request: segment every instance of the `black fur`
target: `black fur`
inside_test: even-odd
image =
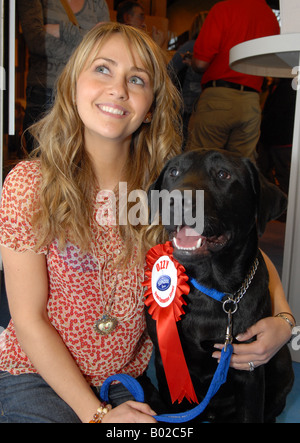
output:
[[[222,151],[204,149],[183,154],[168,162],[151,190],[204,190],[205,211],[203,236],[210,238],[219,238],[225,234],[226,241],[221,241],[215,245],[209,244],[203,253],[197,251],[185,251],[174,249],[174,257],[184,266],[189,277],[195,277],[202,285],[224,292],[233,293],[240,288],[257,255],[260,264],[250,287],[240,303],[237,311],[233,317],[233,337],[244,332],[262,318],[271,316],[271,305],[268,287],[268,272],[263,258],[258,249],[258,236],[264,232],[267,222],[280,216],[286,208],[286,196],[263,178],[250,160]],[[214,398],[205,412],[199,417],[200,421],[208,420],[215,422],[272,422],[285,406],[286,397],[292,386],[294,378],[289,350],[285,345],[267,365],[256,368],[254,372],[240,371],[230,368],[227,381]],[[218,363],[211,356],[214,351],[213,344],[224,343],[227,319],[220,303],[191,287],[191,292],[186,298],[187,304],[183,318],[177,324],[178,329],[187,364],[199,402],[204,398]],[[155,346],[156,368],[160,394],[165,402],[169,413],[187,410],[195,406],[184,400],[180,405],[176,403],[172,406],[158,347],[155,321],[147,314],[147,327]],[[172,239],[177,227],[171,224],[165,227]]]

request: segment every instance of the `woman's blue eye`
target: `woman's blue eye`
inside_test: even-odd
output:
[[[103,74],[107,74],[109,73],[109,69],[104,66],[98,66],[96,69],[96,71]]]
[[[140,77],[134,76],[130,78],[130,83],[138,85],[144,85],[144,82]]]

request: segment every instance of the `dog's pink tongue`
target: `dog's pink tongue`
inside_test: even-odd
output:
[[[184,248],[192,248],[197,246],[198,242],[201,237],[201,235],[192,228],[188,227],[189,226],[185,226],[180,229],[180,230],[176,235],[176,241],[178,246]]]

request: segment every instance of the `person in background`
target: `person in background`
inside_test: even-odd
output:
[[[43,116],[53,104],[53,93],[57,79],[72,53],[81,41],[84,35],[94,26],[101,22],[105,22],[110,20],[108,7],[105,0],[67,0],[76,20],[72,23],[61,1],[57,0],[17,0],[17,10],[25,40],[29,51],[29,70],[27,79],[26,106],[23,128],[25,132],[26,150],[30,153],[34,148],[34,140],[26,130]]]
[[[193,124],[190,138],[188,144],[191,148],[198,147],[205,147],[224,148],[230,151],[237,152],[255,161],[256,148],[260,133],[261,117],[260,94],[263,78],[234,71],[229,67],[229,54],[232,47],[248,40],[278,34],[280,30],[276,16],[264,0],[226,0],[216,3],[209,13],[195,43],[192,65],[196,72],[203,73],[202,82],[202,92],[193,117]]]
[[[202,90],[201,83],[202,75],[195,72],[191,66],[194,46],[196,39],[207,15],[207,12],[201,12],[194,17],[189,33],[189,40],[180,47],[174,55],[169,64],[170,75],[178,86],[182,94],[184,107],[183,112],[183,133],[184,137],[183,148],[184,150],[188,134],[189,121],[193,110]]]
[[[118,4],[117,11],[117,21],[120,23],[132,26],[141,29],[146,30],[145,15],[143,6],[136,1],[132,0],[126,0]],[[151,34],[153,40],[160,46],[162,46],[165,40],[164,34],[160,29],[159,31],[154,25]]]

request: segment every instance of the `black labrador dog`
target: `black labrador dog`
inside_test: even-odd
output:
[[[267,222],[278,217],[286,210],[287,198],[277,187],[265,181],[251,161],[240,156],[221,150],[203,149],[182,154],[169,161],[152,187],[149,194],[151,200],[151,191],[173,190],[190,191],[204,190],[204,231],[199,233],[195,231],[195,226],[186,226],[185,215],[189,210],[195,218],[195,198],[184,200],[182,207],[182,222],[179,226],[174,223],[174,205],[170,205],[171,220],[165,227],[173,244],[173,257],[184,266],[189,277],[197,280],[202,286],[222,292],[233,294],[244,286],[249,286],[233,314],[232,337],[242,333],[261,319],[272,315],[271,302],[268,287],[268,272],[263,258],[258,248],[258,237],[264,232]],[[227,380],[198,420],[216,422],[274,422],[285,406],[287,395],[292,388],[294,377],[290,353],[286,345],[267,364],[252,371],[238,371],[230,367]],[[212,357],[214,343],[224,343],[228,322],[228,315],[224,312],[222,304],[191,285],[190,293],[185,298],[185,314],[177,324],[179,335],[187,364],[199,403],[204,398],[218,363]],[[189,410],[197,405],[184,400],[180,405],[171,401],[157,341],[156,324],[146,309],[147,324],[150,336],[155,346],[155,363],[159,390],[169,413]],[[259,263],[251,281],[246,281],[256,259]]]

